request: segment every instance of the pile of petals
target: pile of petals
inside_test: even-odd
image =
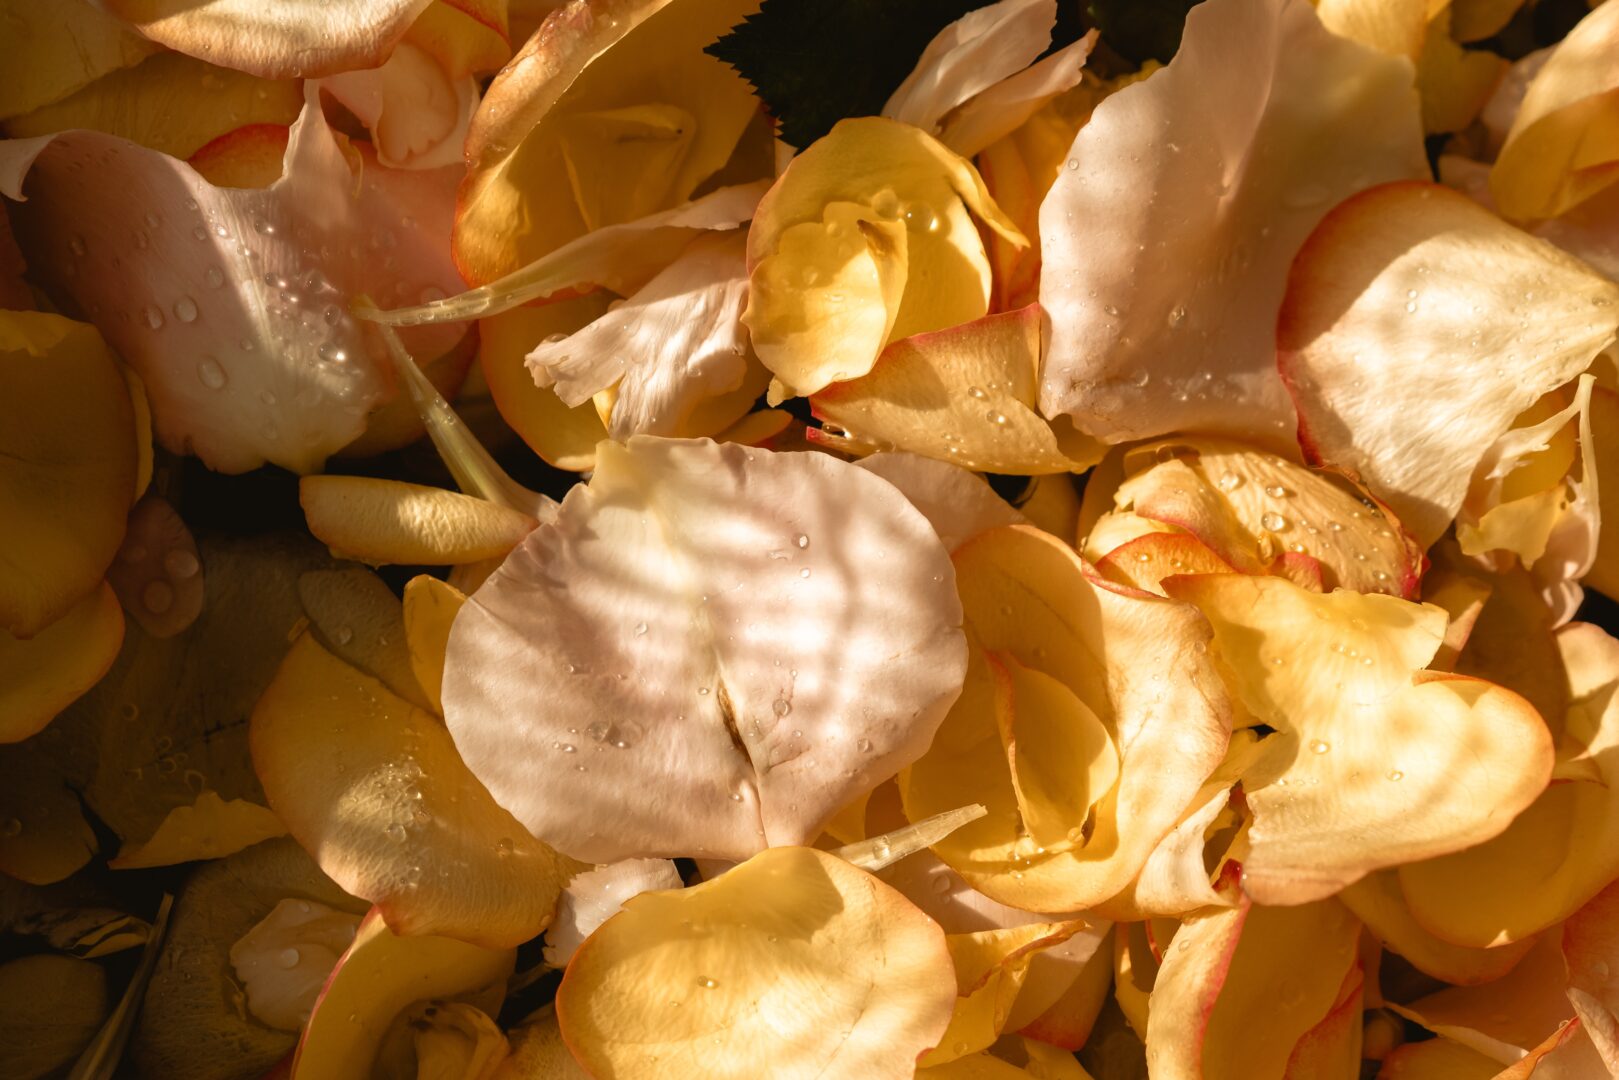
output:
[[[1619,0],[0,0],[0,1075],[17,1080],[908,1080],[1600,1080],[1619,1068],[1619,524],[1619,396]]]

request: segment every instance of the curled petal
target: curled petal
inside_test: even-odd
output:
[[[299,1041],[290,1073],[302,1080],[344,1080],[369,1074],[391,1024],[400,1011],[423,999],[469,996],[497,1011],[515,962],[515,949],[486,948],[451,938],[421,934],[398,936],[390,929],[379,910],[374,909],[362,920],[352,943],[340,958],[320,994]]]
[[[478,87],[470,77],[456,78],[436,63],[426,51],[408,42],[401,44],[380,67],[337,74],[322,80],[320,85],[358,117],[371,133],[380,163],[389,168],[432,168],[460,164],[462,147],[478,97]]]
[[[945,27],[927,44],[915,67],[884,104],[880,114],[937,135],[939,121],[955,107],[1033,63],[1049,46],[1057,15],[1055,0],[1002,0],[971,12]]]
[[[479,368],[502,419],[546,462],[563,470],[588,471],[593,467],[596,444],[607,437],[606,426],[592,401],[569,408],[552,389],[537,387],[525,363],[527,353],[537,344],[557,334],[568,335],[580,330],[605,312],[612,295],[603,289],[583,296],[536,306],[524,306],[479,320]]]
[[[747,336],[740,319],[746,299],[745,237],[736,231],[695,239],[679,257],[623,302],[572,335],[542,342],[527,355],[527,367],[538,387],[554,387],[563,403],[571,407],[583,406],[592,396],[616,387],[607,435],[621,441],[635,434],[678,435],[686,433],[695,412],[708,402],[742,386],[748,374]],[[759,393],[746,394],[749,405]]]
[[[482,286],[590,232],[636,219],[682,203],[726,162],[759,106],[739,74],[701,50],[758,8],[758,0],[615,0],[605,4],[572,4],[556,9],[489,87],[474,118],[466,149],[471,168],[460,193],[454,240],[456,262],[469,282]]]
[[[504,556],[538,524],[528,514],[482,499],[447,490],[391,480],[341,476],[304,477],[300,483],[300,500],[310,531],[329,546],[337,556],[373,563],[444,565],[465,563]]]
[[[1604,887],[1619,871],[1619,751],[1619,701],[1613,694],[1619,682],[1619,643],[1595,626],[1575,623],[1557,633],[1557,646],[1570,679],[1570,699],[1563,738],[1595,765],[1599,779],[1573,779],[1552,784],[1496,838],[1466,850],[1400,867],[1401,885],[1413,915],[1422,926],[1440,938],[1476,948],[1522,940],[1566,918]]]
[[[9,210],[37,271],[93,315],[113,346],[140,374],[151,397],[157,436],[170,451],[195,453],[214,469],[237,473],[270,461],[304,473],[361,433],[367,412],[390,391],[390,379],[373,361],[382,357],[345,309],[360,289],[439,294],[460,285],[441,240],[448,223],[454,169],[408,172],[385,169],[327,126],[318,104],[307,102],[288,146],[284,175],[267,189],[216,188],[182,162],[113,137],[84,132],[0,144],[0,190],[21,202]],[[445,328],[417,335],[413,346],[428,356],[448,350],[462,330]],[[130,194],[109,199],[113,188]]]
[[[1254,816],[1243,858],[1246,891],[1261,903],[1300,903],[1330,895],[1372,870],[1459,850],[1495,837],[1546,787],[1553,762],[1553,745],[1543,722],[1524,698],[1486,682],[1422,670],[1442,643],[1444,611],[1380,595],[1310,593],[1282,579],[1207,574],[1168,579],[1170,595],[1195,603],[1212,622],[1222,662],[1236,692],[1259,721],[1274,728],[1243,777],[1247,803]]]
[[[1594,10],[1570,31],[1531,80],[1490,176],[1490,191],[1503,214],[1516,221],[1557,216],[1612,184],[1619,175],[1619,146],[1612,132],[1611,114],[1619,87],[1619,71],[1612,62],[1613,50],[1619,46],[1619,12]]]
[[[0,583],[0,630],[24,637],[38,633],[95,590],[124,537],[126,516],[134,497],[137,461],[134,418],[129,389],[111,353],[93,327],[42,312],[0,312],[0,538]]]
[[[678,891],[643,893],[593,935],[574,956],[558,992],[557,1009],[564,1040],[593,1075],[706,1075],[722,1080],[768,1075],[789,1080],[838,1075],[900,1080],[911,1076],[918,1056],[939,1040],[950,1018],[956,986],[940,928],[882,882],[814,848],[780,847],[762,852],[712,881]]]
[[[1578,376],[1619,332],[1619,287],[1547,243],[1511,228],[1464,196],[1435,184],[1403,183],[1374,188],[1335,207],[1311,236],[1293,266],[1277,332],[1278,363],[1299,412],[1299,440],[1310,458],[1356,472],[1424,547],[1436,540],[1463,504],[1473,472],[1487,451],[1538,398]],[[1388,409],[1390,395],[1419,394],[1427,405],[1420,409]]]
[[[748,237],[748,261],[753,274],[746,320],[760,358],[792,394],[812,394],[832,382],[866,375],[888,342],[978,319],[987,312],[992,273],[973,216],[1013,242],[1024,242],[1014,224],[994,204],[973,166],[918,129],[880,117],[843,120],[826,136],[795,157],[760,204]]]
[[[550,923],[566,864],[496,805],[461,762],[447,733],[436,719],[391,694],[381,683],[344,664],[306,636],[297,641],[255,710],[251,730],[253,759],[272,807],[336,882],[376,903],[391,925],[408,934],[442,934],[501,948],[527,940]]]
[[[1034,409],[1040,350],[1040,309],[1033,304],[1019,311],[989,315],[969,323],[897,340],[882,351],[869,375],[825,387],[810,400],[816,417],[844,430],[842,438],[823,429],[808,432],[813,441],[856,452],[876,446],[898,448],[974,469],[1021,475],[1084,470],[1100,459],[1103,447],[1069,430],[1066,440]]]
[[[947,554],[928,523],[886,481],[827,456],[639,436],[624,446],[602,442],[591,485],[572,489],[557,519],[532,533],[459,613],[451,636],[443,690],[446,721],[464,758],[499,801],[559,850],[592,861],[693,854],[740,859],[768,844],[810,841],[843,805],[921,754],[958,691],[965,656]]]
[[[1377,181],[1427,175],[1409,64],[1330,34],[1305,0],[1217,0],[1191,10],[1178,54],[1165,69],[1106,98],[1080,131],[1041,209],[1042,272],[1040,302],[1050,316],[1050,343],[1040,391],[1045,415],[1070,414],[1081,430],[1110,443],[1181,430],[1220,431],[1280,443],[1293,423],[1293,410],[1275,373],[1272,333],[1290,259],[1331,204]]]

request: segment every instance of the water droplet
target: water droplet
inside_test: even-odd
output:
[[[699,976],[696,981],[697,985],[704,989],[714,989],[717,985],[716,981],[706,976]]]
[[[1261,516],[1261,526],[1268,531],[1278,532],[1287,528],[1287,519],[1281,515],[1272,512],[1268,512]]]
[[[495,851],[498,856],[503,858],[508,857],[513,854],[514,848],[514,844],[511,838],[502,837],[498,839],[495,845]]]
[[[389,840],[397,843],[402,842],[406,839],[406,830],[402,824],[395,823],[389,825],[385,830],[385,834]]]
[[[153,330],[161,329],[165,321],[163,314],[157,307],[149,305],[143,309],[143,316],[148,327]]]
[[[147,584],[142,592],[142,603],[150,611],[156,614],[161,614],[168,611],[173,605],[175,598],[174,589],[165,581],[152,581]]]
[[[573,744],[559,743],[554,744],[554,748],[559,749],[561,752],[569,754],[576,753],[577,748]]]
[[[986,415],[986,419],[992,424],[999,426],[1004,426],[1008,421],[1007,416],[1003,413],[991,409]]]
[[[869,739],[865,738],[860,738],[856,744],[857,750],[862,753],[869,753],[873,750],[873,745]]]
[[[228,380],[226,373],[217,361],[210,357],[206,357],[197,364],[197,377],[204,387],[211,390],[219,390],[224,388]]]
[[[644,621],[638,623],[634,628],[634,632],[635,636],[644,636],[648,631],[648,626]]]
[[[209,267],[204,274],[205,283],[211,288],[217,289],[222,287],[225,282],[225,276],[221,269],[217,267]]]
[[[1309,748],[1311,752],[1319,755],[1329,752],[1331,748],[1329,743],[1318,739],[1310,741]]]
[[[1415,301],[1408,301],[1405,305],[1405,311],[1408,313],[1416,313],[1418,306]]]
[[[196,556],[190,552],[182,549],[175,549],[166,553],[163,560],[163,564],[166,574],[175,580],[185,580],[194,576],[200,568],[200,564]]]
[[[797,547],[801,549],[806,549],[809,545],[809,539],[807,535],[801,534],[796,537],[795,543]]]
[[[1069,158],[1066,163],[1066,168],[1070,171],[1076,171],[1080,168],[1080,163],[1077,158]]]
[[[296,967],[300,959],[300,954],[298,948],[290,947],[282,950],[277,956],[277,965],[284,969],[290,969]]]
[[[348,357],[346,350],[332,342],[323,342],[317,349],[317,354],[321,360],[330,363],[343,363],[347,361]]]
[[[1404,774],[1401,770],[1393,769],[1386,774],[1388,780],[1395,782],[1401,781],[1404,777]]]
[[[1235,490],[1243,484],[1243,479],[1238,473],[1227,471],[1222,474],[1217,482],[1218,487],[1223,491],[1229,492]]]
[[[1263,489],[1267,495],[1273,498],[1286,498],[1290,493],[1286,487],[1277,484],[1268,485]]]
[[[976,386],[969,386],[966,393],[971,397],[978,400],[985,400],[987,396],[984,390]]]
[[[777,698],[773,703],[772,708],[774,715],[779,718],[787,717],[792,710],[791,702],[784,698]]]
[[[144,216],[144,220],[149,227],[154,229],[160,227],[162,219],[155,213],[148,211]]]
[[[199,312],[196,302],[190,296],[183,296],[173,304],[173,311],[176,317],[183,323],[191,323],[197,319]]]
[[[799,575],[801,579],[807,579],[811,576],[812,572],[810,568],[806,567],[800,570]]]
[[[743,797],[740,793],[733,792],[729,795],[729,799],[734,802],[741,802]]]
[[[1182,306],[1177,306],[1169,312],[1167,319],[1167,323],[1170,329],[1179,329],[1184,322],[1187,316],[1187,310]]]

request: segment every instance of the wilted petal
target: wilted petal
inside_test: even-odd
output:
[[[461,191],[454,238],[456,261],[470,283],[483,286],[592,231],[637,219],[682,203],[726,162],[759,105],[740,75],[701,50],[758,8],[758,0],[628,0],[607,9],[594,5],[569,5],[555,11],[489,87],[475,115],[466,150],[471,169]]]
[[[361,922],[356,936],[331,973],[299,1041],[291,1072],[301,1080],[348,1080],[369,1074],[395,1016],[413,1003],[432,998],[468,997],[497,1012],[515,962],[515,949],[490,949],[451,938],[420,934],[399,937],[388,926],[379,910],[372,909]]]
[[[575,956],[557,994],[557,1012],[566,1041],[593,1075],[702,1075],[724,1080],[769,1076],[790,1080],[839,1075],[898,1080],[911,1077],[918,1055],[936,1043],[947,1026],[955,996],[955,979],[940,928],[888,886],[824,852],[787,846],[764,851],[712,881],[682,890],[641,894],[586,942]]]
[[[1280,368],[1299,411],[1299,441],[1312,459],[1356,472],[1424,546],[1433,543],[1461,507],[1472,476],[1486,452],[1538,398],[1578,376],[1616,336],[1619,288],[1552,246],[1508,226],[1464,196],[1436,184],[1387,184],[1346,201],[1323,220],[1295,261],[1276,335]],[[1423,409],[1390,409],[1388,401],[1408,397],[1424,401]]]
[[[170,451],[195,453],[214,469],[239,473],[268,461],[306,472],[364,431],[366,413],[390,391],[391,379],[370,361],[378,356],[346,310],[354,294],[366,290],[387,295],[441,294],[460,285],[444,245],[456,169],[407,172],[386,169],[327,127],[319,106],[307,103],[287,150],[284,175],[267,189],[217,188],[180,161],[109,136],[86,132],[0,143],[0,190],[21,202],[9,211],[37,272],[91,313],[112,344],[140,374],[151,397],[158,438]],[[413,346],[429,357],[449,349],[462,330],[445,327],[413,340]]]
[[[793,160],[761,202],[748,236],[748,260],[752,273],[746,322],[761,360],[785,389],[781,394],[812,394],[833,382],[867,374],[888,342],[978,319],[987,311],[992,276],[974,217],[1014,243],[1023,239],[1013,223],[995,206],[973,166],[918,129],[879,117],[847,119]]]
[[[373,563],[449,565],[502,557],[538,524],[531,516],[483,499],[443,489],[384,479],[343,476],[311,476],[300,480],[300,502],[310,531],[332,549],[335,556]]]
[[[1570,700],[1564,736],[1598,769],[1600,780],[1574,779],[1551,784],[1493,840],[1443,857],[1402,866],[1399,872],[1405,896],[1417,921],[1440,938],[1477,948],[1521,940],[1568,917],[1619,873],[1619,733],[1619,643],[1594,625],[1575,623],[1558,632],[1557,641],[1568,676]]]
[[[1490,190],[1503,215],[1519,221],[1555,217],[1612,184],[1619,175],[1619,148],[1612,131],[1612,98],[1619,85],[1619,71],[1612,62],[1613,51],[1619,47],[1619,10],[1594,10],[1567,34],[1530,82],[1490,177]]]
[[[54,315],[35,312],[0,312],[0,534],[5,555],[0,567],[0,629],[18,636],[32,636],[66,613],[97,588],[124,535],[126,515],[134,498],[137,461],[134,414],[129,390],[119,367],[95,328]]]
[[[533,532],[455,618],[444,685],[445,718],[473,772],[533,831],[569,854],[594,861],[689,853],[741,859],[767,844],[808,841],[856,792],[867,790],[922,753],[960,685],[963,657],[959,610],[945,551],[927,522],[886,481],[821,454],[778,454],[738,446],[638,437],[624,447],[602,443],[592,483],[572,489],[556,522]]]
[[[827,386],[810,399],[816,417],[845,432],[841,437],[825,429],[809,431],[810,440],[857,453],[872,447],[895,448],[976,469],[1000,473],[1033,474],[1084,470],[1099,461],[1104,447],[1068,429],[1065,440],[1035,409],[1040,349],[1040,310],[1036,304],[1017,311],[986,316],[974,321],[896,341],[882,351],[869,375]]]
[[[539,387],[554,386],[563,403],[573,408],[587,403],[593,395],[616,387],[608,434],[620,442],[635,434],[686,435],[694,412],[707,402],[739,388],[747,375],[747,336],[740,320],[747,293],[744,235],[733,232],[695,239],[676,260],[619,305],[570,336],[542,342],[527,355],[527,367]],[[756,388],[747,403],[759,395]]]
[[[1040,299],[1051,318],[1051,339],[1040,395],[1046,415],[1070,414],[1081,430],[1111,443],[1182,430],[1224,431],[1280,443],[1292,425],[1293,411],[1274,367],[1272,332],[1289,264],[1303,239],[1331,204],[1377,181],[1427,175],[1409,65],[1327,32],[1304,0],[1215,0],[1191,10],[1179,52],[1166,69],[1103,100],[1073,143],[1068,161],[1040,209],[1043,270]]]
[[[1212,622],[1221,660],[1239,697],[1259,721],[1274,728],[1243,780],[1253,821],[1247,835],[1244,888],[1262,903],[1300,903],[1331,895],[1366,872],[1478,844],[1497,835],[1546,788],[1552,764],[1552,743],[1544,724],[1527,700],[1483,681],[1422,670],[1442,643],[1444,611],[1377,594],[1313,594],[1278,578],[1204,574],[1167,580],[1170,595],[1195,603]]]

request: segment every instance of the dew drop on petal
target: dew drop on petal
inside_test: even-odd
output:
[[[174,590],[168,583],[161,581],[152,581],[147,584],[142,592],[142,603],[150,611],[156,614],[161,614],[168,611],[173,605],[175,598]]]
[[[200,568],[200,564],[196,556],[190,552],[182,549],[175,549],[166,553],[163,560],[164,572],[176,580],[186,580],[196,575]]]
[[[157,330],[163,327],[165,320],[162,312],[155,306],[148,305],[143,311],[143,316],[148,327],[153,330]]]
[[[1395,782],[1401,781],[1404,777],[1404,774],[1401,770],[1393,769],[1386,774],[1388,780]]]
[[[224,388],[229,379],[220,364],[214,358],[206,357],[198,363],[197,368],[198,379],[205,388],[212,390],[219,390]]]
[[[199,312],[198,305],[190,296],[183,296],[172,305],[175,316],[183,323],[191,323],[197,319]]]
[[[402,842],[406,839],[406,831],[403,825],[395,823],[389,825],[385,830],[385,834],[389,840],[397,843]]]
[[[1287,519],[1281,515],[1274,513],[1267,513],[1261,516],[1261,526],[1268,531],[1277,532],[1283,530],[1287,527]]]
[[[1325,741],[1317,739],[1310,742],[1309,747],[1312,753],[1319,755],[1328,753],[1331,748],[1329,743]]]
[[[277,965],[284,969],[290,969],[296,967],[300,959],[300,954],[298,948],[290,947],[280,951],[277,956]]]

